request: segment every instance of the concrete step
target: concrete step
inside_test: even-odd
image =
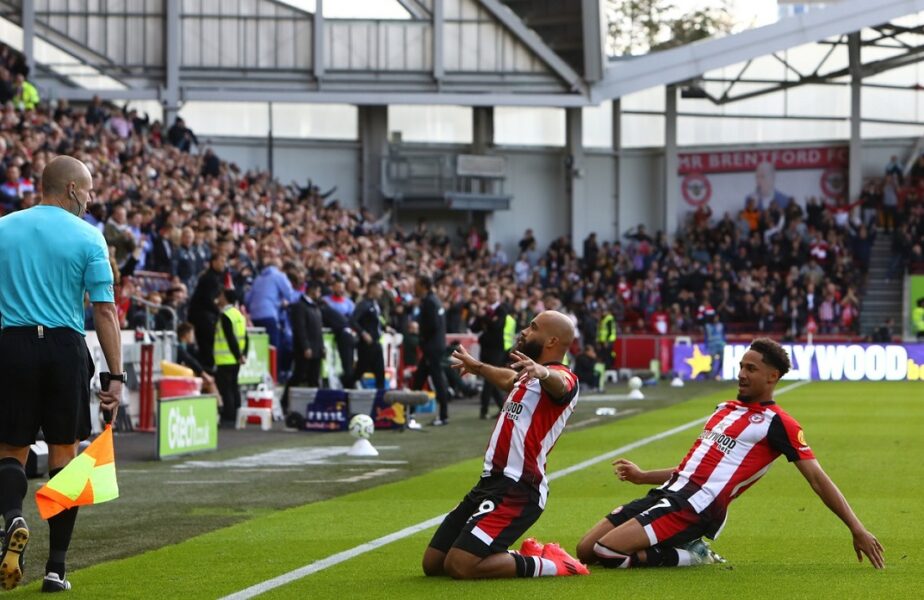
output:
[[[876,285],[873,283],[867,286],[865,293],[868,295],[885,295],[901,297],[903,290],[901,286],[891,284],[886,284]]]
[[[893,302],[883,302],[872,300],[874,301],[864,301],[862,305],[862,310],[865,312],[880,312],[883,314],[900,315],[902,307],[900,303],[897,304]]]

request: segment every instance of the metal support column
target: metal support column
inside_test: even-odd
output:
[[[623,166],[621,138],[621,120],[622,114],[621,103],[621,99],[617,98],[612,101],[612,125],[611,123],[612,136],[611,147],[614,155],[615,167],[613,170],[614,178],[614,201],[616,205],[616,222],[613,224],[617,235],[616,240],[622,231],[621,208],[621,200],[622,196],[620,187],[622,179],[621,175]]]
[[[485,154],[494,144],[494,107],[473,107],[473,122],[472,149],[475,154]]]
[[[581,255],[583,247],[582,241],[588,233],[591,220],[588,215],[588,210],[584,178],[585,174],[585,157],[583,145],[583,113],[581,108],[567,108],[566,113],[566,149],[565,166],[566,188],[570,213],[570,233],[572,244],[576,251]]]
[[[679,224],[678,213],[681,209],[680,202],[680,187],[677,180],[677,176],[679,164],[677,145],[677,87],[669,84],[666,88],[665,119],[664,169],[663,186],[664,192],[663,213],[660,218],[665,234],[672,237],[676,234]]]
[[[434,0],[432,11],[432,38],[433,76],[438,85],[444,77],[444,62],[443,58],[444,42],[444,4],[443,0]]]
[[[314,15],[313,30],[313,46],[312,57],[314,78],[320,80],[324,77],[325,69],[324,41],[325,27],[323,8],[323,0],[316,0],[316,7]]]
[[[180,24],[180,17],[181,11],[180,0],[165,0],[165,67],[166,79],[162,99],[164,110],[164,125],[169,128],[176,119],[180,103],[180,66],[182,47]]]
[[[849,150],[848,198],[851,203],[860,197],[862,190],[862,136],[861,127],[862,109],[861,105],[862,87],[862,69],[860,32],[855,32],[848,35],[848,47],[849,67],[851,75],[850,133]]]
[[[36,79],[35,67],[34,46],[35,18],[35,3],[30,0],[22,2],[21,15],[21,19],[23,35],[23,44],[22,49],[29,72],[29,78]]]
[[[359,106],[359,131],[361,159],[361,206],[370,210],[377,215],[384,212],[384,198],[382,193],[383,175],[383,161],[388,151],[388,114],[387,105]]]

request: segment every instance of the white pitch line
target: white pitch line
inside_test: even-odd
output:
[[[351,559],[403,539],[440,524],[448,513],[440,515],[360,545],[322,559],[222,598],[219,600],[246,600],[344,562]],[[707,418],[699,418],[666,431],[650,436],[550,474],[548,480],[554,480],[594,465],[629,451],[662,439],[704,423]],[[779,396],[810,382],[800,381],[775,392],[774,396]]]
[[[243,484],[248,482],[241,480],[226,480],[223,479],[219,480],[199,480],[177,481],[166,481],[163,483],[170,485],[203,485],[226,484]]]

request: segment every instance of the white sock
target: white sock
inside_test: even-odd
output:
[[[539,557],[535,557],[539,562],[537,572],[538,576],[553,576],[557,575],[557,569],[554,562],[550,560]]]
[[[692,554],[688,551],[683,549],[675,548],[678,555],[678,564],[677,566],[681,567],[688,566],[692,566]]]

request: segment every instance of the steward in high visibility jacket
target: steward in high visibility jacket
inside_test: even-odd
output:
[[[604,315],[599,322],[597,332],[597,342],[599,355],[601,359],[608,368],[612,366],[615,359],[615,342],[617,338],[617,326],[615,317],[611,309],[607,309]]]
[[[236,420],[237,410],[241,405],[241,395],[238,380],[240,366],[245,363],[249,347],[246,319],[236,306],[237,294],[235,290],[221,289],[216,300],[221,313],[216,328],[213,350],[216,368],[215,381],[223,402],[221,418],[223,422],[232,423]]]
[[[918,298],[917,305],[912,311],[912,321],[915,331],[916,336],[918,340],[924,339],[924,298]]]

